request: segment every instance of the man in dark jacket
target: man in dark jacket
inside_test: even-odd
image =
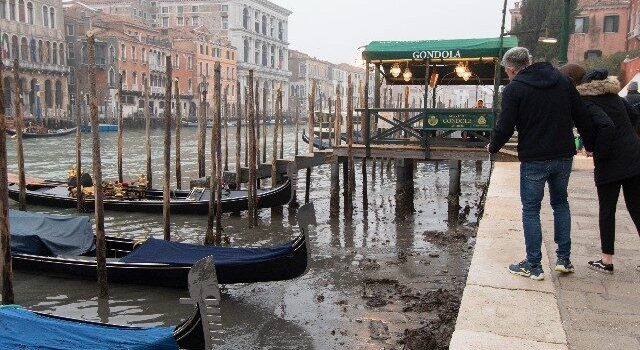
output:
[[[640,110],[640,93],[638,90],[638,82],[633,81],[628,84],[628,93],[625,98],[629,104],[635,108],[636,110]],[[640,134],[640,120],[636,120],[632,126],[633,126],[639,136]]]
[[[593,143],[592,124],[581,99],[573,84],[549,63],[538,63],[532,64],[529,52],[526,48],[518,47],[506,51],[502,63],[511,82],[504,90],[502,96],[502,110],[495,128],[488,148],[490,153],[497,153],[513,135],[515,128],[518,132],[518,152],[521,163],[520,172],[520,190],[522,206],[522,217],[526,249],[526,260],[509,266],[510,272],[537,280],[545,279],[541,263],[541,250],[542,236],[540,220],[540,210],[543,197],[545,184],[549,184],[550,199],[554,215],[554,238],[557,245],[557,256],[556,271],[566,273],[573,272],[574,268],[570,260],[571,241],[570,237],[571,221],[567,192],[573,157],[576,153],[573,132],[574,123],[582,136],[587,150],[591,151]]]

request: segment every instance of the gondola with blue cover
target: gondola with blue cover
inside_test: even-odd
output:
[[[222,329],[219,304],[220,294],[216,278],[215,265],[211,257],[207,257],[195,263],[189,272],[189,287],[190,297],[185,302],[195,305],[191,315],[177,326],[143,327],[134,327],[100,323],[31,311],[16,305],[0,306],[0,349],[55,349],[59,350],[74,349],[105,349],[172,350],[184,349],[189,350],[211,350],[213,343],[219,342]]]
[[[217,279],[220,284],[249,283],[288,280],[305,274],[308,266],[309,246],[307,226],[315,223],[315,212],[311,204],[299,208],[298,217],[301,234],[289,242],[276,246],[251,248],[207,246],[150,239],[140,242],[125,238],[106,237],[107,265],[109,282],[148,285],[181,288],[186,288],[189,269],[197,261],[207,256],[213,256],[216,263]],[[57,276],[92,280],[96,278],[96,266],[94,237],[88,217],[72,217],[12,211],[10,213],[11,246],[14,268]]]

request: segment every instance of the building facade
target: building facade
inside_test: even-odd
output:
[[[13,115],[14,88],[16,83],[21,86],[24,116],[28,118],[58,117],[66,115],[69,102],[67,91],[67,82],[69,70],[66,61],[66,46],[64,34],[64,20],[61,0],[0,0],[0,56],[5,66],[2,78],[4,87],[5,105],[8,115]],[[18,82],[14,82],[12,68],[14,59],[18,59],[20,67],[20,78]]]
[[[568,62],[579,62],[590,59],[628,50],[627,40],[630,29],[630,1],[626,0],[579,0],[576,10],[577,14],[573,21],[573,31],[570,37],[568,56]]]

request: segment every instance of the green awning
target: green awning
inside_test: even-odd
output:
[[[441,40],[409,41],[375,41],[367,45],[363,53],[363,59],[371,61],[398,60],[423,60],[429,58],[433,60],[448,59],[470,59],[498,57],[500,48],[500,38],[486,38],[482,39],[463,39]],[[517,37],[513,36],[505,36],[503,43],[503,52],[518,45]]]

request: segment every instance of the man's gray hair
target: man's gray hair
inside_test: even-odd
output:
[[[501,64],[505,67],[511,67],[518,72],[532,64],[532,57],[528,49],[523,47],[515,47],[508,50],[504,55]]]

